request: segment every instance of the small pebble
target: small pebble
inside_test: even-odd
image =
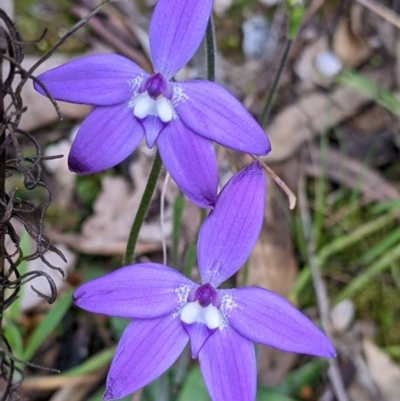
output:
[[[318,54],[315,59],[315,66],[318,71],[323,75],[328,77],[332,77],[338,74],[342,70],[343,66],[341,62],[335,54],[331,52],[326,51]]]

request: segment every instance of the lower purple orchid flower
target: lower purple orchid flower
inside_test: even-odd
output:
[[[200,207],[213,208],[216,200],[218,179],[216,158],[212,141],[238,151],[265,156],[270,150],[270,143],[263,130],[237,99],[216,83],[200,80],[181,82],[171,82],[172,77],[190,60],[202,41],[211,12],[213,0],[159,0],[152,16],[149,36],[151,57],[155,73],[151,76],[130,60],[121,56],[108,54],[86,56],[46,72],[38,77],[55,99],[75,103],[89,104],[95,107],[82,124],[72,146],[68,161],[70,170],[79,173],[93,173],[115,166],[129,156],[144,137],[150,149],[156,143],[164,164],[174,180],[189,199]],[[41,86],[36,83],[35,87],[40,93],[45,94]]]
[[[198,261],[202,284],[198,285],[170,267],[154,263],[143,263],[125,267],[105,276],[82,285],[74,294],[74,301],[80,307],[89,311],[108,315],[133,318],[121,338],[108,375],[104,400],[118,399],[139,389],[158,377],[174,363],[190,339],[192,358],[199,358],[200,366],[206,385],[213,401],[254,401],[256,393],[256,360],[253,341],[287,351],[333,358],[336,354],[329,340],[310,320],[283,298],[265,289],[254,287],[247,287],[235,289],[216,289],[220,284],[234,274],[247,259],[256,242],[262,225],[265,202],[265,178],[258,162],[254,162],[231,179],[219,195],[215,208],[206,219],[199,232],[198,247]]]

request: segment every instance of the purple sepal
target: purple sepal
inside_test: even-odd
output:
[[[149,31],[151,56],[155,72],[159,72],[169,79],[175,75],[191,58],[194,54],[199,46],[204,36],[209,18],[211,14],[213,0],[159,0],[154,10]]]
[[[167,170],[182,191],[192,202],[201,207],[206,208],[213,208],[215,204],[217,195],[218,175],[217,164],[214,147],[211,142],[195,134],[182,124],[181,120],[172,120],[159,136],[157,142],[161,157]]]
[[[245,337],[253,341],[285,351],[320,356],[330,358],[336,356],[336,351],[326,336],[303,314],[294,307],[284,298],[268,290],[256,287],[246,287],[224,291],[232,296],[234,307],[228,310],[222,310],[232,327]]]
[[[238,173],[228,182],[219,195],[214,209],[205,220],[200,230],[197,250],[199,267],[203,283],[209,283],[216,288],[224,281],[233,275],[245,262],[249,256],[259,236],[264,216],[266,183],[262,169],[258,162],[254,162]]]
[[[228,326],[221,330],[217,330],[205,343],[198,355],[202,374],[208,390],[213,401],[254,401],[256,396],[256,361],[253,343],[239,334],[234,330]]]
[[[226,147],[243,152],[258,155],[265,155],[270,152],[271,148],[269,140],[263,130],[255,120],[237,99],[219,85],[212,82],[199,80],[199,81],[182,82],[171,84],[176,86],[180,86],[183,93],[182,100],[177,102],[176,109],[179,116],[185,124],[195,132]]]
[[[105,400],[111,400],[121,398],[143,387],[158,377],[168,369],[176,360],[183,350],[187,343],[189,338],[179,318],[174,318],[170,315],[161,318],[149,320],[135,320],[130,323],[123,334],[119,343],[108,374],[106,385],[106,391],[103,398]]]
[[[116,165],[129,156],[136,148],[144,135],[143,128],[133,115],[132,110],[123,104],[112,106],[96,107],[83,122],[72,145],[68,160],[69,169],[74,172],[84,174],[98,172],[107,169]]]
[[[127,58],[118,55],[108,54],[100,54],[82,57],[41,74],[38,78],[47,88],[55,99],[75,103],[86,104],[98,106],[109,106],[129,100],[134,94],[130,82],[134,79],[140,76],[146,77],[149,75]],[[36,82],[34,84],[35,89],[44,96],[45,94],[42,88]]]
[[[167,125],[160,120],[157,116],[150,115],[142,119],[138,119],[142,125],[145,132],[145,138],[148,148],[153,148],[154,144],[159,136],[162,130],[164,130]]]
[[[189,324],[182,322],[183,325],[189,336],[190,340],[191,351],[191,355],[193,359],[197,358],[199,352],[207,340],[217,329],[209,329],[204,323],[200,323],[194,322],[196,323]]]
[[[142,263],[121,268],[107,275],[88,282],[79,287],[75,292],[73,297],[76,305],[88,311],[107,315],[134,318],[154,318],[173,312],[187,300],[182,298],[182,294],[196,288],[197,285],[175,270],[160,264],[152,263]]]

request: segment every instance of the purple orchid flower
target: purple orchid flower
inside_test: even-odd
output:
[[[94,173],[114,166],[129,156],[144,136],[150,149],[156,142],[164,165],[183,192],[197,205],[203,207],[214,207],[217,194],[217,165],[212,141],[235,150],[258,155],[266,155],[270,150],[270,143],[262,129],[236,98],[220,86],[212,82],[201,80],[182,82],[170,82],[171,78],[189,61],[201,43],[212,8],[213,0],[159,0],[154,11],[150,27],[150,50],[155,74],[150,75],[128,59],[117,55],[98,55],[86,56],[44,73],[38,77],[46,86],[55,99],[96,106],[83,123],[72,146],[69,158],[69,170],[79,173]],[[44,95],[42,88],[35,84],[35,89]]]
[[[291,352],[303,353],[325,357],[333,357],[337,354],[328,339],[311,321],[280,296],[263,288],[249,287],[234,289],[215,289],[224,281],[233,275],[247,259],[258,237],[262,224],[265,202],[265,178],[258,162],[254,162],[231,179],[219,195],[215,208],[206,219],[199,233],[198,246],[198,261],[202,284],[198,285],[170,267],[154,263],[142,263],[122,268],[108,275],[86,283],[75,291],[74,300],[79,307],[92,312],[115,316],[134,318],[121,338],[108,374],[105,400],[120,398],[146,385],[167,370],[179,356],[190,339],[192,358],[198,357],[202,373],[209,392],[213,401],[254,401],[256,392],[256,361],[253,341]]]

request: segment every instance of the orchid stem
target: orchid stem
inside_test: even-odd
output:
[[[278,86],[279,81],[284,70],[293,41],[292,39],[289,39],[286,44],[286,46],[282,55],[277,72],[276,72],[272,86],[268,94],[267,99],[260,117],[260,124],[263,128],[265,126],[269,118],[271,112],[272,106],[272,102]]]
[[[206,36],[206,50],[207,72],[207,79],[210,81],[215,81],[215,76],[216,54],[216,45],[215,28],[213,19],[212,15],[211,15],[207,25]]]
[[[123,261],[124,266],[129,264],[133,262],[135,248],[138,238],[140,230],[144,221],[146,217],[147,213],[162,167],[162,163],[159,152],[157,151],[145,189],[136,215],[130,232],[127,244],[126,250]]]

